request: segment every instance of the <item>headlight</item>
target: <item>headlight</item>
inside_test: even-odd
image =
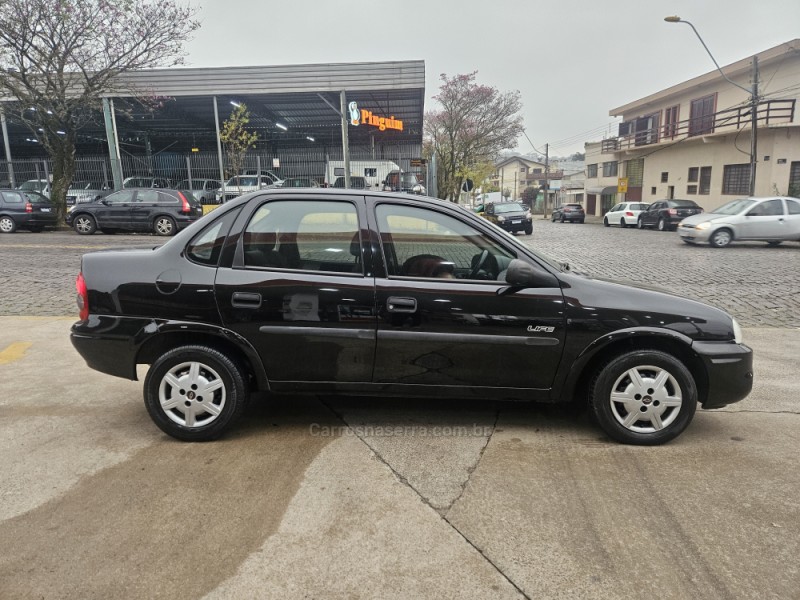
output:
[[[504,222],[506,220],[505,217],[501,216],[498,216],[497,218],[498,222]]]
[[[734,335],[734,341],[738,344],[742,344],[743,335],[742,330],[736,319],[732,318],[733,331]]]
[[[699,224],[694,227],[698,230],[706,230],[710,228],[711,224],[708,222],[704,222]]]

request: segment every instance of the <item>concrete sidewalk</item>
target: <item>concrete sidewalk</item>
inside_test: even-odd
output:
[[[800,350],[800,330],[745,329],[745,340],[756,349],[756,387],[748,400],[721,411],[700,411],[686,433],[665,447],[641,448],[612,444],[587,418],[556,407],[481,403],[294,397],[254,403],[245,420],[220,442],[187,445],[164,436],[149,420],[142,402],[141,383],[112,378],[88,369],[67,341],[71,319],[0,317],[0,370],[5,392],[0,400],[0,482],[0,597],[7,598],[506,598],[670,598],[793,597],[800,588],[800,504],[800,472],[796,467],[800,436],[800,387],[793,373]]]

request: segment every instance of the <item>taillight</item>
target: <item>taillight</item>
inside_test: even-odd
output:
[[[188,201],[184,195],[179,190],[178,195],[182,202],[182,207],[181,212],[188,214],[191,212],[191,207]]]
[[[85,280],[81,272],[79,274],[76,280],[77,299],[76,299],[79,310],[79,319],[84,320],[88,319],[89,311],[88,292]]]
[[[677,215],[677,210],[673,208],[670,208],[668,211],[670,215]]]
[[[633,212],[629,211],[626,211],[625,214],[625,216],[633,217],[634,216]]]
[[[28,202],[27,204],[26,202],[26,208],[25,206],[26,213],[31,213],[33,212],[33,208],[32,203]]]

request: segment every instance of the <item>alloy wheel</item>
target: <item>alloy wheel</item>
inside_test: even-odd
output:
[[[178,364],[165,373],[161,380],[158,392],[158,400],[165,415],[176,424],[190,428],[208,425],[217,419],[223,410],[227,399],[225,385],[219,373],[206,364],[196,361],[191,361]]]
[[[650,365],[632,367],[618,377],[613,385],[609,400],[611,411],[616,421],[630,431],[644,434],[657,432],[672,424],[678,418],[683,402],[682,391],[675,377],[665,369]]]

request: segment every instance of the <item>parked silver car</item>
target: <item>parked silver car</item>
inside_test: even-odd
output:
[[[191,182],[187,178],[179,183],[174,187],[179,190],[186,190],[191,191],[194,196],[203,204],[212,204],[216,203],[216,198],[217,192],[220,188],[221,184],[219,180],[211,179],[200,179],[192,178]]]
[[[800,241],[800,199],[788,197],[768,197],[764,198],[746,198],[733,200],[711,212],[690,216],[680,222],[677,229],[680,238],[687,243],[708,243],[714,247],[726,247],[733,241],[764,241],[771,245],[776,245],[789,240]]]

